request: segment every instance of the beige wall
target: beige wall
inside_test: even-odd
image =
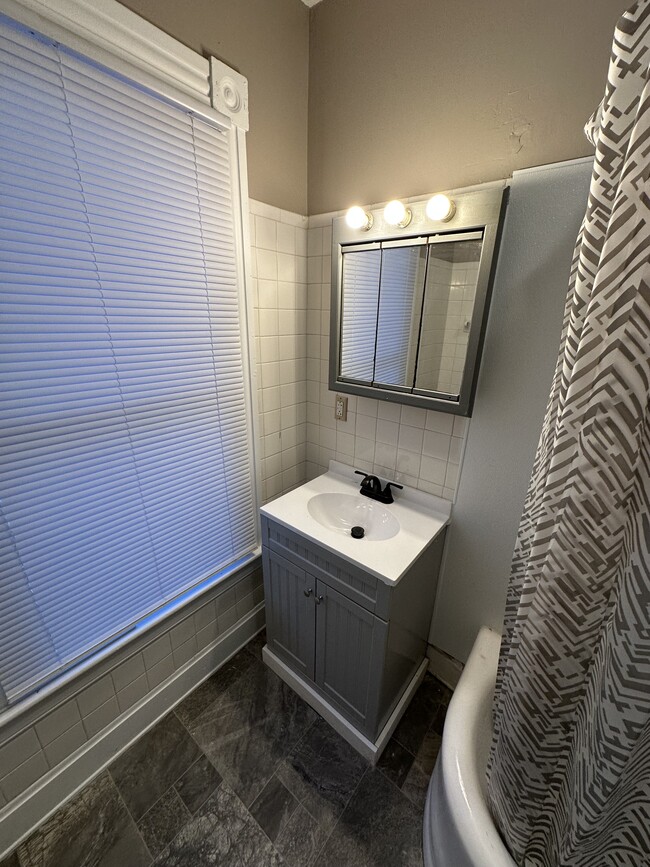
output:
[[[194,50],[206,56],[212,54],[247,76],[249,82],[250,130],[248,137],[249,193],[253,198],[287,210],[305,214],[307,203],[308,9],[300,0],[122,0],[123,4]]]
[[[326,0],[312,9],[310,24],[309,160],[309,214],[344,208],[354,202],[369,203],[503,178],[515,169],[587,155],[590,151],[581,128],[602,96],[614,26],[619,14],[629,5],[628,0],[498,0],[488,3],[448,0]]]

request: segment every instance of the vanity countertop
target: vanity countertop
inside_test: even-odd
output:
[[[331,461],[327,472],[263,506],[260,513],[300,534],[363,569],[390,585],[395,585],[426,546],[441,533],[450,520],[451,504],[446,500],[408,487],[394,491],[395,502],[389,505],[378,504],[379,509],[388,511],[399,523],[399,530],[389,538],[375,539],[366,537],[358,539],[339,528],[325,526],[310,514],[309,501],[318,494],[329,494],[359,497],[360,505],[367,506],[370,501],[359,493],[361,476],[355,475],[354,469],[338,462]]]

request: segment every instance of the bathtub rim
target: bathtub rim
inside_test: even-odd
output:
[[[447,867],[451,864],[476,867],[516,867],[516,863],[506,848],[495,826],[487,804],[484,775],[492,733],[492,705],[501,637],[499,632],[481,626],[466,665],[450,702],[445,722],[442,745],[430,784],[425,810],[424,833],[425,865],[433,867]]]

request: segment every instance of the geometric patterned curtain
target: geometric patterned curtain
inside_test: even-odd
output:
[[[615,33],[605,98],[586,128],[596,153],[587,211],[575,250],[558,361],[513,560],[494,706],[494,735],[488,768],[488,795],[494,818],[516,862],[527,867],[639,867],[650,864],[650,51],[650,0],[640,0],[620,19]]]

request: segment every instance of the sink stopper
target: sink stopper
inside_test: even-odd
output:
[[[351,528],[351,536],[356,539],[364,538],[365,533],[364,527],[359,526],[355,526]]]

